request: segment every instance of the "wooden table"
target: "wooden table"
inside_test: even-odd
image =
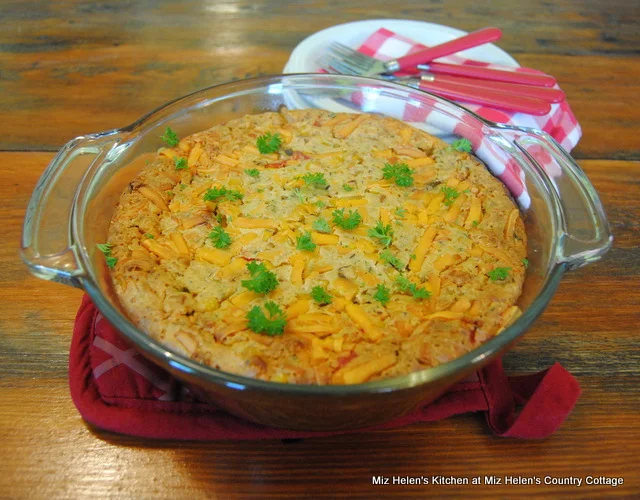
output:
[[[1,439],[0,496],[10,498],[90,497],[291,498],[409,496],[472,496],[506,497],[568,494],[576,497],[631,496],[639,494],[640,419],[638,326],[640,322],[640,235],[638,105],[640,67],[637,4],[628,0],[497,1],[471,4],[463,0],[390,2],[381,0],[302,2],[267,1],[113,2],[6,0],[0,4],[0,186],[2,239],[0,243],[0,431]],[[134,439],[87,428],[71,402],[67,385],[67,361],[72,325],[82,292],[31,277],[17,255],[24,208],[39,176],[57,149],[74,136],[123,126],[170,99],[211,84],[281,71],[294,45],[313,32],[345,21],[388,17],[424,20],[470,30],[494,24],[505,31],[499,44],[522,63],[557,76],[585,132],[574,154],[599,191],[616,237],[613,250],[598,264],[567,274],[549,308],[504,361],[508,373],[533,373],[559,361],[579,379],[584,392],[573,413],[554,436],[541,442],[493,438],[479,414],[377,433],[300,441],[181,443]],[[516,486],[372,486],[372,475],[423,476],[604,476],[625,478],[620,487]]]

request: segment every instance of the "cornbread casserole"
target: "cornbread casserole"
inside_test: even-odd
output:
[[[167,143],[123,192],[109,228],[108,244],[102,245],[118,296],[132,321],[140,328],[173,349],[223,371],[265,380],[302,384],[352,384],[399,375],[441,364],[464,354],[495,335],[520,314],[515,302],[522,290],[526,261],[526,236],[520,214],[503,185],[470,153],[464,141],[453,146],[397,120],[374,115],[335,114],[320,110],[291,111],[284,108],[279,112],[245,116],[179,140],[168,128],[164,138]]]

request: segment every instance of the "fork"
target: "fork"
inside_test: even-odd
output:
[[[430,62],[434,59],[448,55],[473,47],[497,40],[501,37],[502,33],[500,29],[492,27],[488,27],[427,49],[386,62],[362,54],[338,42],[332,43],[329,47],[329,51],[342,59],[345,67],[351,70],[350,74],[356,74],[360,76],[372,76],[377,74],[392,73],[405,69],[414,69],[418,64]]]

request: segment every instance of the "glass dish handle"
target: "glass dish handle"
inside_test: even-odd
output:
[[[81,288],[80,279],[84,272],[78,259],[71,231],[72,208],[76,192],[85,173],[97,156],[115,143],[118,134],[114,131],[79,137],[67,143],[55,156],[38,181],[27,207],[23,228],[21,248],[21,257],[34,275],[42,279],[58,282]]]
[[[595,261],[602,257],[611,247],[613,239],[604,209],[595,189],[582,169],[554,138],[542,131],[522,128],[515,142],[516,146],[536,165],[553,187],[556,200],[562,214],[563,232],[558,258],[559,262],[564,263],[571,270]],[[532,153],[532,146],[537,146],[543,157],[545,165]]]

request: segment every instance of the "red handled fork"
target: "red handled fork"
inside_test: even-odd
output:
[[[350,74],[356,74],[360,76],[372,76],[382,74],[388,74],[408,69],[415,69],[418,64],[427,63],[435,59],[500,39],[502,32],[497,28],[489,27],[471,33],[455,39],[397,59],[385,62],[365,55],[337,42],[332,43],[328,49],[335,59],[340,59],[343,67],[348,71],[343,71],[337,68],[341,73]]]

